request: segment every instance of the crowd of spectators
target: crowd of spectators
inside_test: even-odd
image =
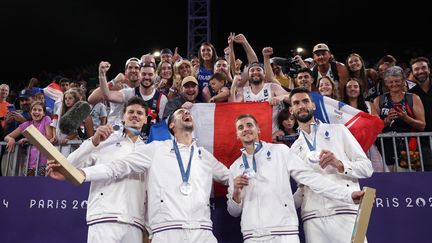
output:
[[[139,96],[149,105],[149,123],[154,124],[166,118],[179,107],[191,108],[195,102],[269,102],[274,108],[274,125],[273,142],[291,144],[297,135],[295,118],[288,112],[289,103],[287,98],[291,89],[300,86],[345,103],[365,112],[378,116],[386,123],[383,132],[432,132],[432,95],[429,58],[412,56],[410,60],[397,60],[391,55],[385,54],[376,62],[364,60],[360,54],[353,52],[343,59],[336,59],[329,46],[324,43],[319,43],[314,46],[311,57],[296,55],[290,59],[277,57],[271,47],[263,48],[261,62],[252,46],[243,34],[230,34],[227,38],[228,46],[223,49],[223,58],[217,55],[217,48],[208,42],[203,42],[196,56],[189,59],[181,56],[177,49],[163,48],[158,58],[148,54],[126,60],[123,72],[114,75],[114,79],[109,80],[107,74],[111,66],[109,61],[101,60],[99,65],[91,65],[65,71],[60,75],[43,72],[36,77],[31,78],[26,85],[16,83],[0,85],[0,111],[2,140],[7,141],[7,151],[12,151],[16,140],[19,145],[27,143],[20,134],[29,124],[37,124],[40,131],[55,145],[62,146],[73,140],[82,140],[92,136],[96,128],[107,123],[118,124],[124,104],[132,97]],[[375,171],[391,170],[395,167],[408,169],[407,157],[410,156],[411,169],[418,170],[422,167],[420,157],[422,157],[424,170],[431,170],[431,153],[427,136],[417,145],[417,139],[409,138],[409,150],[406,149],[404,137],[396,140],[397,152],[392,149],[393,144],[391,140],[384,141],[386,160],[382,160],[380,144],[373,145],[367,154],[373,163]],[[79,129],[73,134],[62,134],[58,128],[58,123],[65,112],[78,101],[88,101],[92,107],[91,115],[83,121]],[[41,157],[36,164],[32,161],[28,165],[27,175],[34,175],[35,166],[44,166],[46,159]],[[247,60],[236,59],[235,45],[241,46]],[[47,93],[45,87],[50,86],[61,93],[54,98]],[[145,134],[150,130],[147,126]]]

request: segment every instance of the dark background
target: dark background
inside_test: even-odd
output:
[[[26,82],[32,77],[48,72],[62,72],[66,70],[77,70],[83,66],[97,71],[97,65],[102,59],[112,62],[114,70],[121,71],[126,59],[166,47],[173,49],[178,45],[180,54],[185,56],[187,47],[187,1],[138,1],[134,0],[109,2],[105,1],[76,0],[55,1],[31,0],[27,1],[3,0],[0,4],[0,21],[1,39],[0,44],[2,60],[0,78],[0,83]],[[301,46],[310,51],[315,43],[326,42],[338,60],[343,62],[347,54],[355,51],[372,63],[385,54],[393,54],[399,61],[408,62],[410,57],[424,55],[430,57],[431,50],[429,37],[431,18],[427,7],[410,0],[402,4],[386,1],[242,1],[214,0],[211,4],[212,16],[212,43],[217,47],[218,55],[222,55],[229,32],[244,33],[261,59],[261,49],[265,46],[273,46],[276,56],[287,56],[296,46]],[[236,46],[237,55],[242,58],[240,46]],[[308,57],[311,53],[304,53],[303,57]]]

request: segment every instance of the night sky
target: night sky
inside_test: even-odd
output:
[[[98,0],[32,1],[3,0],[0,4],[1,48],[2,64],[0,80],[6,83],[14,82],[20,80],[26,82],[30,77],[38,75],[43,69],[51,72],[91,64],[97,64],[102,60],[107,60],[120,70],[127,58],[144,54],[165,47],[173,49],[178,46],[181,55],[186,56],[187,34],[187,1],[117,1],[113,3]],[[402,61],[409,55],[425,55],[429,57],[432,50],[427,37],[432,21],[426,7],[422,5],[396,4],[392,1],[387,3],[374,1],[239,1],[218,0],[212,2],[212,43],[217,47],[218,55],[222,55],[229,32],[244,33],[261,59],[261,49],[265,46],[273,46],[276,56],[288,56],[290,50],[300,45],[310,51],[315,43],[326,42],[339,61],[343,61],[347,54],[355,52],[371,60],[386,54],[392,54]],[[241,58],[242,51],[240,46],[235,47]],[[311,53],[305,53],[303,57],[308,57]]]

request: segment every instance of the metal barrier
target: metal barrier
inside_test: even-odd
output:
[[[401,133],[391,132],[387,133],[383,133],[378,135],[377,139],[378,143],[377,144],[380,148],[381,155],[383,159],[383,163],[385,163],[392,169],[389,171],[398,172],[429,171],[432,170],[432,132]]]
[[[36,164],[34,168],[30,168],[30,159],[31,149],[34,148],[33,145],[29,144],[22,145],[16,144],[13,152],[9,153],[6,149],[6,142],[0,142],[1,166],[1,171],[3,176],[45,176],[45,164],[40,163],[41,156],[39,151],[37,149],[36,158]],[[67,156],[81,145],[82,141],[78,140],[73,140],[64,145],[56,145],[57,149],[62,152],[63,155],[67,157]]]

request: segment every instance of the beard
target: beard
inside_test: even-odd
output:
[[[308,113],[305,115],[300,115],[297,113],[295,113],[293,114],[296,119],[300,122],[305,123],[311,120],[313,117],[314,110],[308,110]]]
[[[259,76],[258,78],[256,77],[252,77],[249,79],[252,84],[261,84],[259,83],[263,82],[263,77]]]
[[[419,75],[414,75],[414,77],[419,83],[423,83],[427,81],[429,77],[429,75],[425,74],[421,74]]]
[[[142,86],[147,89],[148,88],[150,88],[153,84],[152,80],[151,82],[147,82],[150,84],[145,84],[145,81],[142,81],[140,82],[141,86]]]
[[[30,112],[30,105],[28,104],[23,104],[21,105],[20,106],[21,110],[25,112]]]

